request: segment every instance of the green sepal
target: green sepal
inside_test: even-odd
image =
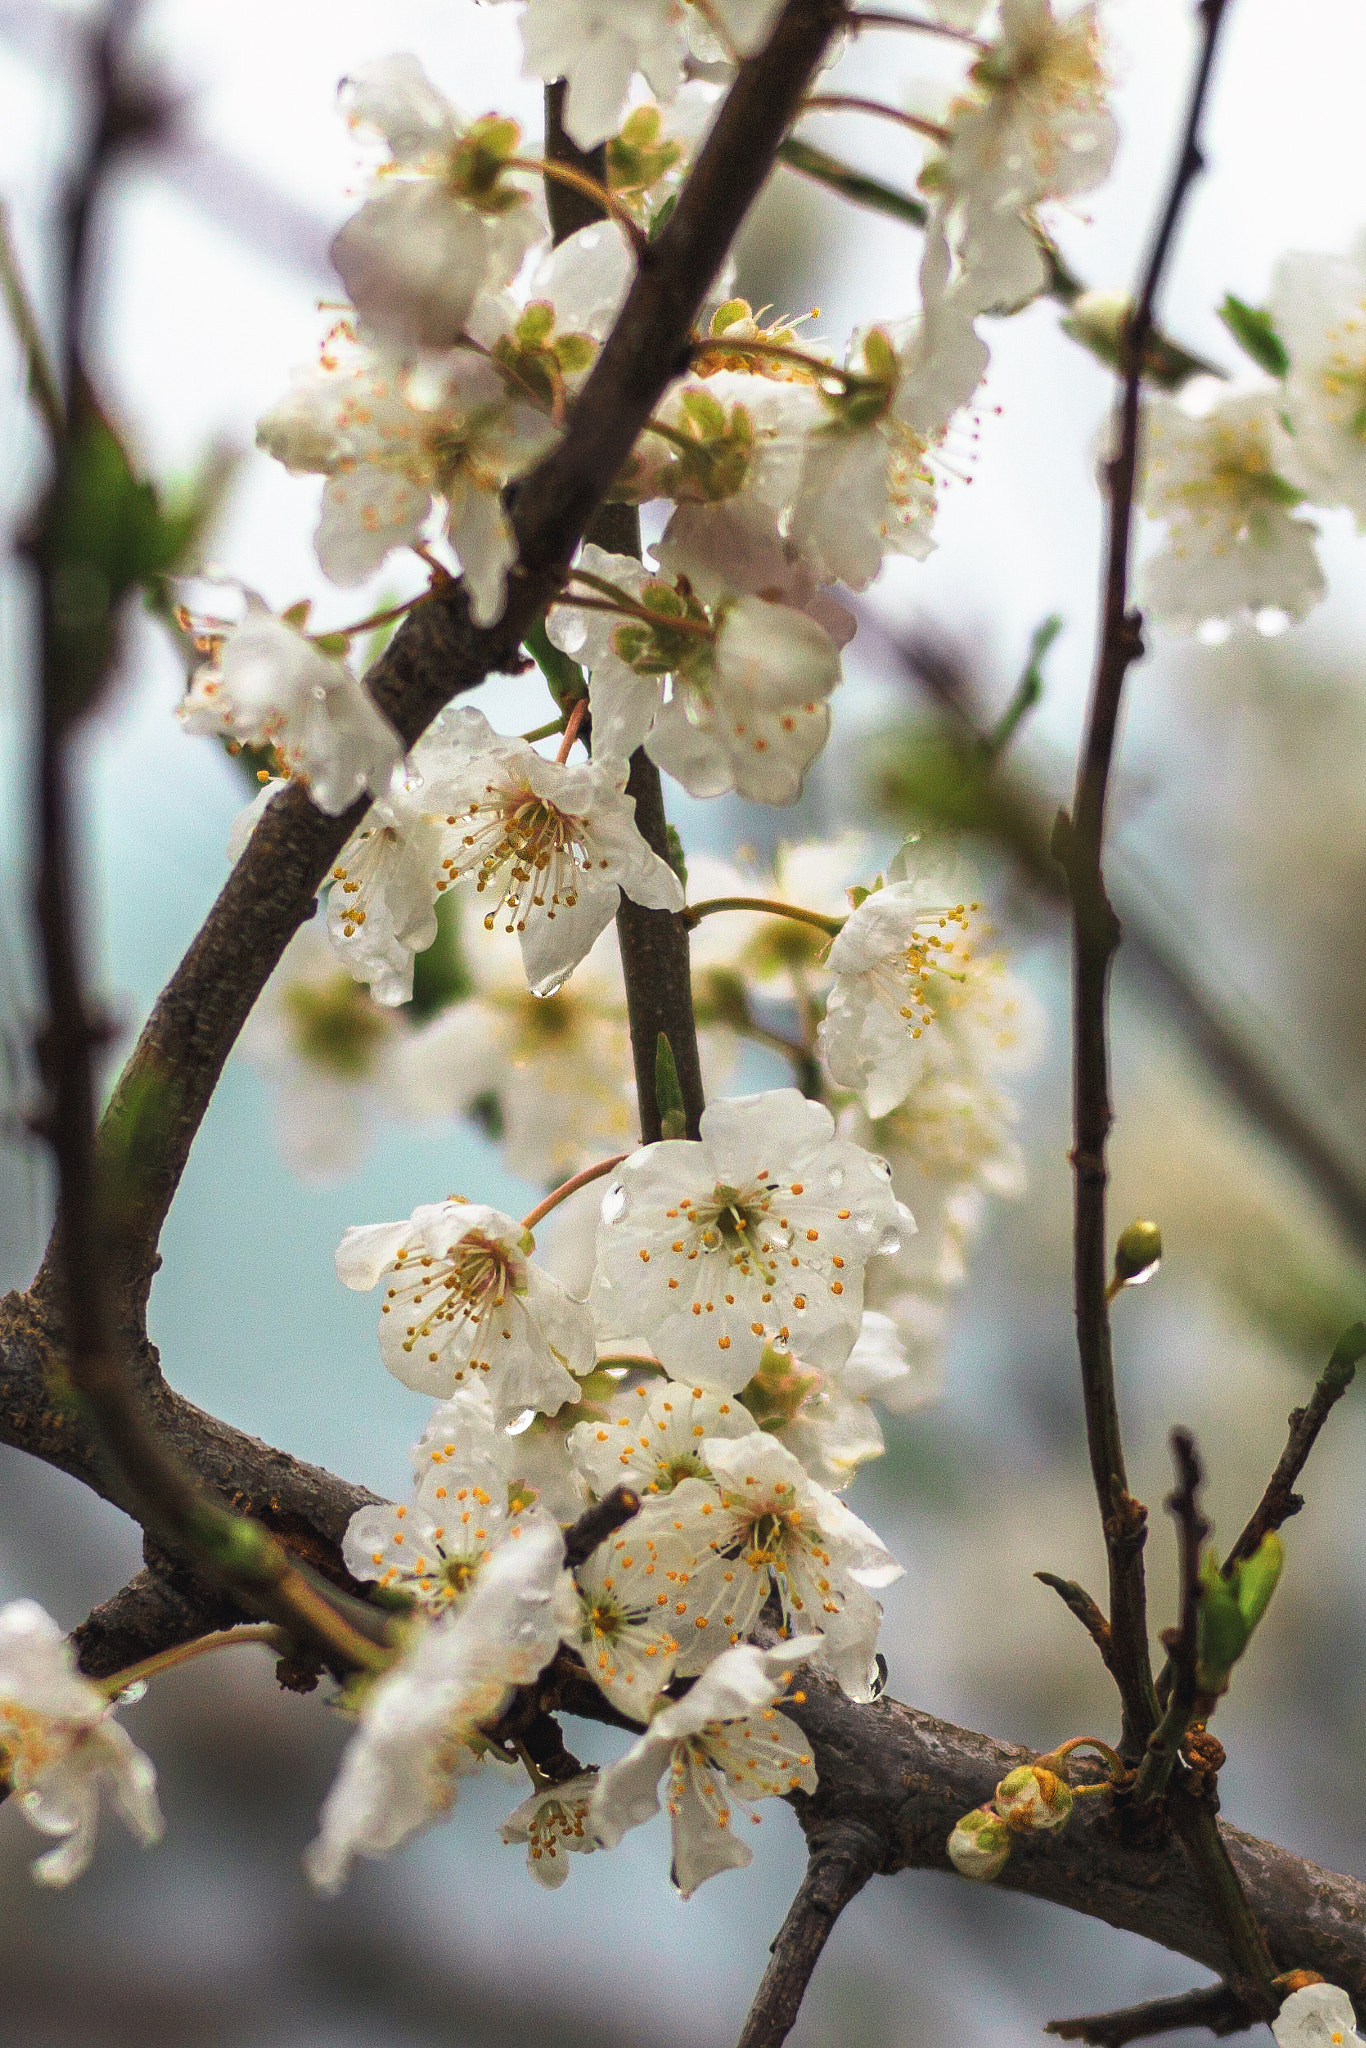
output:
[[[1202,1562],[1197,1645],[1197,1682],[1202,1691],[1216,1696],[1226,1690],[1232,1668],[1243,1654],[1254,1631],[1265,1612],[1280,1577],[1284,1560],[1284,1546],[1277,1532],[1268,1531],[1253,1556],[1238,1560],[1225,1577],[1213,1552],[1208,1552]]]
[[[1251,306],[1230,293],[1218,310],[1218,316],[1240,347],[1260,367],[1276,378],[1283,379],[1290,368],[1290,357],[1268,310]]]
[[[1344,1392],[1354,1379],[1356,1366],[1366,1354],[1366,1325],[1359,1321],[1352,1324],[1338,1339],[1322,1376],[1332,1392]]]
[[[666,1033],[660,1032],[657,1039],[655,1074],[656,1100],[659,1112],[662,1139],[682,1139],[686,1134],[686,1112],[672,1047]]]

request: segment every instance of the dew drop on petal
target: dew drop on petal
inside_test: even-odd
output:
[[[620,1183],[614,1183],[603,1198],[601,1209],[602,1220],[609,1225],[619,1221],[626,1210],[627,1200],[625,1191]]]
[[[846,1177],[843,1168],[838,1166],[833,1166],[828,1171],[826,1178],[828,1187],[832,1192],[836,1192],[842,1188]]]

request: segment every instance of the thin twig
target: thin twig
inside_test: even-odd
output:
[[[800,111],[803,115],[814,112],[854,112],[884,119],[906,128],[921,137],[943,145],[949,141],[949,132],[941,125],[874,99],[857,95],[831,93],[809,95],[802,103]]]
[[[1136,1806],[1164,1795],[1199,1698],[1197,1675],[1200,1592],[1200,1553],[1211,1528],[1200,1509],[1198,1496],[1204,1473],[1193,1437],[1186,1430],[1176,1429],[1171,1432],[1171,1445],[1178,1472],[1178,1484],[1165,1503],[1177,1526],[1180,1588],[1180,1618],[1178,1627],[1163,1636],[1169,1652],[1170,1682],[1165,1710],[1150,1737],[1133,1786],[1133,1801]]]
[[[684,922],[692,929],[705,917],[724,911],[746,911],[796,921],[814,928],[833,938],[842,928],[847,919],[817,912],[777,899],[737,895],[707,899],[689,906],[681,914]]]
[[[571,1569],[577,1568],[606,1540],[639,1512],[641,1505],[640,1495],[626,1485],[619,1485],[582,1513],[565,1534],[565,1564]]]
[[[907,17],[879,10],[859,9],[849,11],[845,18],[845,26],[855,34],[865,28],[880,28],[912,31],[952,39],[982,52],[990,46],[969,31],[947,22]]]
[[[1106,1230],[1106,1146],[1111,1123],[1107,1035],[1108,977],[1121,932],[1104,887],[1102,860],[1106,800],[1125,677],[1142,650],[1141,619],[1129,606],[1129,561],[1138,458],[1141,371],[1158,291],[1184,200],[1202,165],[1198,137],[1225,0],[1200,0],[1201,45],[1178,159],[1125,342],[1126,368],[1116,422],[1116,451],[1107,467],[1109,527],[1102,631],[1071,820],[1060,814],[1053,848],[1068,876],[1073,909],[1074,1069],[1075,1307],[1091,1466],[1107,1547],[1114,1671],[1123,1702],[1125,1743],[1132,1756],[1160,1719],[1148,1647],[1143,1561],[1146,1513],[1129,1493],[1116,1395],[1106,1292],[1109,1258]]]
[[[1107,1669],[1112,1669],[1111,1630],[1105,1615],[1093,1598],[1080,1584],[1045,1571],[1035,1571],[1034,1577],[1057,1593],[1069,1610],[1088,1632],[1096,1646]]]
[[[1351,1384],[1357,1363],[1366,1353],[1366,1326],[1357,1322],[1339,1339],[1306,1407],[1293,1410],[1289,1418],[1289,1438],[1256,1509],[1224,1560],[1223,1573],[1228,1578],[1237,1562],[1255,1555],[1266,1533],[1277,1530],[1304,1506],[1303,1498],[1293,1490],[1329,1413]]]
[[[780,2048],[795,2021],[809,1982],[836,1920],[879,1867],[878,1845],[858,1826],[836,1829],[826,1841],[814,1845],[801,1883],[782,1926],[771,1947],[771,1955],[738,2042],[738,2048]]]
[[[1250,2011],[1228,1986],[1219,1984],[1109,2013],[1048,2022],[1044,2031],[1062,2039],[1088,2044],[1088,2048],[1125,2048],[1129,2042],[1184,2029],[1204,2028],[1220,2037],[1248,2030],[1259,2022],[1260,2015]]]
[[[623,1154],[613,1155],[582,1170],[553,1190],[522,1219],[523,1230],[531,1231],[549,1213],[572,1194],[609,1173],[629,1155]]]

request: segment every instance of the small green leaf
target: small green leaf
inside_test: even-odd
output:
[[[1345,1390],[1352,1382],[1357,1364],[1366,1356],[1366,1325],[1359,1321],[1350,1326],[1337,1340],[1323,1376],[1332,1388]]]
[[[681,838],[676,827],[669,822],[666,827],[668,852],[667,856],[669,864],[674,870],[686,890],[688,875],[685,851]]]
[[[1269,310],[1251,306],[1229,293],[1219,309],[1219,317],[1240,347],[1260,367],[1276,378],[1284,378],[1290,366],[1289,354],[1275,327]]]
[[[657,1041],[655,1079],[656,1099],[660,1117],[661,1135],[664,1139],[682,1139],[686,1133],[686,1113],[672,1048],[667,1034],[660,1032]]]

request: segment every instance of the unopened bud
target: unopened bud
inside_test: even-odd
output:
[[[960,1874],[977,1881],[990,1881],[998,1875],[1008,1859],[1011,1846],[1011,1830],[998,1815],[985,1808],[979,1808],[968,1813],[958,1821],[948,1841],[947,1848],[950,1859]]]
[[[1152,1277],[1161,1262],[1163,1248],[1160,1228],[1156,1223],[1146,1220],[1135,1220],[1122,1232],[1116,1244],[1114,1260],[1115,1279],[1122,1285],[1141,1285]]]
[[[1062,1826],[1070,1816],[1073,1800],[1072,1790],[1065,1780],[1052,1771],[1038,1764],[1021,1766],[1007,1774],[996,1788],[995,1799],[997,1810],[1013,1831],[1048,1830]]]

